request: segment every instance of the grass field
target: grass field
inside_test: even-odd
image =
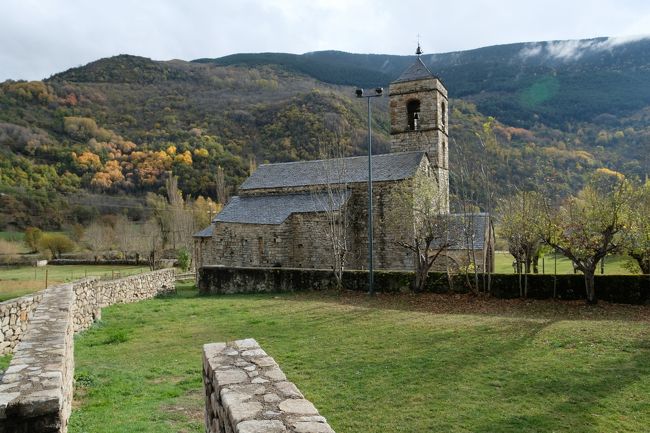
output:
[[[11,360],[12,356],[10,355],[6,355],[4,356],[0,356],[0,376],[8,366]]]
[[[373,299],[360,294],[309,293],[305,294],[200,297],[187,285],[175,296],[103,309],[103,321],[75,339],[77,389],[69,432],[203,432],[203,393],[201,379],[201,346],[205,343],[254,337],[325,416],[337,433],[422,432],[648,432],[650,409],[650,307],[606,305],[587,307],[581,302],[566,302],[486,299],[457,295],[380,295]]]
[[[625,275],[632,273],[623,266],[630,259],[623,256],[608,256],[605,261],[604,274]],[[501,273],[512,274],[514,271],[512,264],[514,260],[513,256],[506,252],[496,252],[495,259],[495,273]],[[543,262],[540,258],[539,265],[539,273],[553,274],[555,269],[555,262],[553,253],[545,256]],[[557,255],[557,274],[573,274],[573,269],[571,262],[563,256]],[[600,266],[596,272],[600,275]]]
[[[23,242],[24,238],[24,233],[22,232],[4,231],[0,231],[0,239],[3,239],[8,241],[17,242]]]
[[[78,265],[65,265],[57,266],[50,265],[43,267],[24,266],[16,267],[0,267],[0,302],[9,299],[21,296],[41,290],[45,288],[46,271],[48,286],[89,276],[124,276],[142,272],[146,272],[150,269],[146,266]]]

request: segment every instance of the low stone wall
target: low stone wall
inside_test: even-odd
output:
[[[42,298],[43,292],[33,294],[10,300],[0,303],[0,356],[6,355],[12,352],[20,340],[27,327],[28,322],[32,312],[36,307]]]
[[[324,417],[320,416],[316,408],[304,397],[293,383],[288,381],[276,362],[251,338],[228,343],[215,343],[203,345],[203,376],[205,392],[205,419],[206,433],[334,433]]]
[[[102,281],[95,278],[90,278],[79,280],[74,284],[75,297],[76,298],[74,316],[75,332],[86,329],[91,326],[94,321],[101,319],[101,308],[119,303],[130,303],[152,298],[156,296],[175,292],[175,271],[170,268],[157,271],[135,275],[113,280]]]
[[[52,287],[44,291],[42,299],[35,310],[27,331],[16,348],[13,358],[0,383],[0,432],[9,432],[24,433],[30,432],[55,433],[67,431],[67,422],[71,408],[73,381],[73,335],[72,312],[74,304],[74,296],[71,283]]]
[[[337,287],[332,270],[285,268],[267,268],[204,266],[198,270],[198,285],[200,294],[264,293],[330,289]],[[598,299],[615,303],[640,304],[650,304],[650,275],[597,275],[595,279],[596,292]],[[553,298],[569,300],[585,299],[585,289],[584,276],[580,274],[564,275],[528,275],[528,298],[547,299]],[[375,290],[379,292],[406,292],[411,290],[414,277],[414,272],[405,271],[379,270],[374,273]],[[436,293],[454,292],[459,293],[470,292],[465,275],[448,276],[444,273],[430,272],[424,291]],[[491,274],[491,295],[497,298],[507,299],[520,297],[519,276],[515,274]],[[343,285],[346,290],[361,291],[368,291],[368,271],[344,270]],[[483,281],[483,276],[479,274],[479,281]],[[520,284],[525,284],[523,275]]]
[[[48,433],[66,433],[72,398],[74,361],[73,336],[75,332],[85,329],[101,316],[101,307],[117,303],[138,301],[174,291],[175,272],[172,268],[110,281],[102,281],[96,278],[87,278],[71,283],[51,287],[37,294],[32,302],[32,314],[15,348],[11,362],[0,382],[0,433],[8,432],[25,433],[31,432]],[[24,298],[11,301],[12,305]]]

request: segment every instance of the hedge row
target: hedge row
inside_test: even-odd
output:
[[[328,270],[277,268],[241,268],[214,266],[207,266],[199,269],[199,291],[206,294],[272,292],[300,291],[314,289],[328,289],[336,286],[333,273]],[[650,303],[650,275],[605,275],[596,277],[595,284],[597,297],[602,300],[618,303],[639,304]],[[572,300],[585,299],[585,285],[583,275],[537,275],[528,275],[527,297],[537,299],[549,299],[555,297],[559,299]],[[375,290],[379,292],[402,292],[411,290],[414,274],[407,271],[376,271],[374,274]],[[449,276],[444,273],[431,273],[424,291],[438,293],[457,292],[466,293],[471,289],[467,279],[475,277],[461,275]],[[519,276],[515,274],[491,274],[491,293],[494,297],[507,299],[520,297],[520,282]],[[368,271],[345,271],[343,279],[344,289],[362,291],[368,291]],[[488,276],[478,275],[479,284],[483,284]],[[522,275],[521,284],[524,285],[524,279]]]

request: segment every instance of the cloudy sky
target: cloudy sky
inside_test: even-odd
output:
[[[362,53],[412,54],[419,34],[426,54],[469,49],[503,43],[590,38],[599,36],[628,37],[650,33],[650,0],[547,0],[543,2],[520,0],[469,0],[451,1],[429,0],[53,0],[1,0],[0,6],[0,79],[43,79],[54,73],[104,57],[125,53],[163,60],[178,58],[188,60],[204,57],[217,57],[240,52],[284,52],[299,53],[330,49]]]

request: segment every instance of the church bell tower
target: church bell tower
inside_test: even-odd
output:
[[[389,87],[391,127],[391,153],[414,151],[426,151],[445,203],[442,208],[449,209],[448,135],[448,97],[447,90],[438,77],[432,74],[420,58],[422,51],[418,43],[415,62],[396,79]]]

